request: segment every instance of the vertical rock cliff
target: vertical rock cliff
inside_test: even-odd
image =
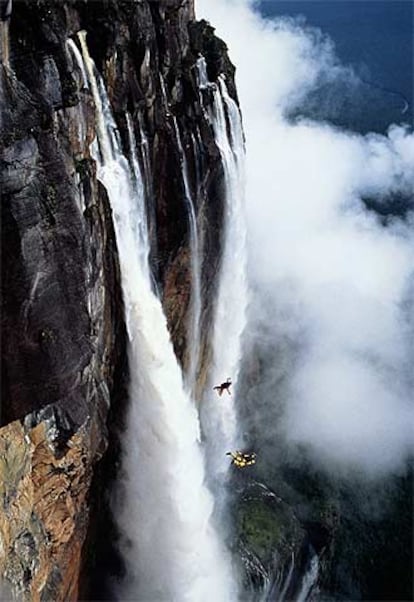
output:
[[[197,374],[201,383],[209,353],[208,329],[215,287],[214,276],[220,260],[223,207],[223,173],[219,152],[205,111],[211,101],[209,89],[199,90],[197,58],[205,56],[210,81],[225,73],[230,93],[235,97],[233,71],[224,46],[207,23],[195,21],[192,0],[101,0],[24,0],[14,3],[10,20],[2,26],[1,100],[2,288],[2,392],[0,446],[0,591],[21,600],[77,600],[79,593],[79,577],[96,535],[96,515],[91,530],[90,509],[105,486],[105,474],[116,472],[117,450],[115,432],[122,424],[127,379],[126,344],[119,270],[111,213],[104,188],[99,184],[89,146],[95,137],[95,106],[68,38],[77,44],[77,33],[84,29],[92,57],[106,83],[125,154],[135,151],[145,173],[151,240],[151,266],[163,301],[175,350],[184,367],[188,365],[187,341],[191,284],[190,230],[183,178],[183,151],[202,247],[201,359]],[[131,150],[127,126],[127,113],[133,123],[137,147]]]

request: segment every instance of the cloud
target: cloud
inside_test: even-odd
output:
[[[247,141],[247,204],[250,280],[256,292],[255,308],[266,298],[267,310],[250,316],[249,334],[259,346],[265,322],[266,339],[272,338],[276,347],[296,350],[297,361],[284,366],[286,386],[279,390],[270,374],[266,402],[272,417],[272,404],[285,408],[277,424],[268,424],[269,432],[282,428],[291,445],[304,444],[315,461],[329,467],[357,468],[375,475],[399,469],[412,451],[414,425],[412,364],[414,347],[412,305],[414,253],[412,202],[414,191],[414,136],[406,126],[392,126],[386,135],[359,133],[341,130],[323,122],[300,118],[300,110],[292,120],[292,108],[304,106],[307,96],[322,79],[333,82],[337,78],[356,78],[351,70],[337,63],[332,42],[322,33],[290,18],[266,22],[254,11],[252,3],[244,1],[204,0],[198,3],[198,15],[210,20],[228,45],[230,56],[237,68],[236,76]],[[382,218],[363,202],[370,198],[385,206],[395,195],[402,195],[408,209],[403,216]]]

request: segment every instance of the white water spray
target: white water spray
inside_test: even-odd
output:
[[[133,184],[137,206],[136,210],[138,231],[135,235],[141,244],[140,246],[142,254],[141,264],[143,265],[148,276],[149,272],[148,261],[150,245],[148,234],[148,227],[145,197],[145,189],[142,175],[136,151],[136,141],[131,116],[127,112],[126,117],[132,168],[133,176]]]
[[[81,72],[86,72],[88,80],[90,83],[94,100],[96,104],[96,123],[98,135],[98,142],[101,154],[101,161],[108,162],[112,157],[110,137],[106,133],[106,126],[105,122],[103,101],[101,95],[98,90],[98,84],[95,75],[93,62],[89,55],[86,42],[86,33],[82,30],[78,35],[82,50],[82,54],[84,62],[84,68]]]
[[[181,371],[174,354],[161,304],[152,291],[148,265],[148,250],[140,224],[146,223],[143,198],[138,199],[128,162],[123,154],[115,132],[113,119],[108,110],[109,104],[104,86],[96,80],[94,67],[83,38],[82,51],[96,106],[98,140],[101,153],[97,156],[98,178],[106,188],[111,204],[120,263],[127,329],[129,340],[130,393],[131,402],[127,429],[124,435],[123,490],[116,517],[126,540],[125,559],[127,567],[127,580],[121,593],[123,599],[150,601],[204,602],[215,599],[225,602],[236,599],[228,559],[210,522],[213,502],[204,484],[204,467],[199,445],[199,428],[196,410],[184,390]]]
[[[72,53],[75,59],[82,76],[83,86],[88,89],[89,87],[88,79],[85,66],[83,61],[82,56],[78,48],[73,39],[70,38],[65,42]]]
[[[209,81],[207,71],[207,67],[205,59],[202,55],[197,60],[196,64],[198,77],[198,85],[200,90],[206,89],[213,84]]]
[[[189,183],[187,159],[183,148],[179,129],[176,118],[174,116],[173,121],[177,145],[179,150],[181,163],[181,169],[184,188],[185,200],[187,206],[189,225],[189,245],[191,257],[191,273],[192,279],[190,317],[188,344],[188,350],[190,358],[189,364],[187,370],[187,384],[188,390],[194,394],[196,384],[197,372],[200,350],[200,329],[201,307],[201,267],[199,241],[196,215],[192,196]]]
[[[147,235],[150,242],[151,251],[154,257],[158,257],[158,243],[156,233],[156,207],[152,177],[152,163],[150,153],[150,147],[147,136],[145,132],[144,120],[142,114],[138,112],[137,117],[137,123],[139,134],[139,143],[142,161],[142,173],[145,189],[145,195],[147,211],[148,229]],[[153,286],[154,291],[158,286],[156,280],[157,274],[152,274]]]
[[[243,133],[239,109],[228,93],[224,79],[220,77],[218,86],[208,83],[205,62],[202,56],[197,63],[199,71],[199,86],[204,89],[207,85],[212,86],[214,103],[210,115],[215,135],[215,140],[221,154],[224,172],[225,196],[225,207],[222,264],[220,271],[212,341],[213,357],[212,367],[209,378],[209,385],[220,383],[228,377],[232,378],[232,397],[225,392],[221,398],[214,401],[210,390],[203,406],[202,423],[208,446],[212,452],[209,457],[210,467],[213,477],[226,474],[228,467],[228,459],[225,455],[225,451],[240,447],[242,442],[238,439],[235,400],[237,382],[242,351],[242,336],[246,321],[248,294],[246,272],[246,230],[244,212],[244,148]]]
[[[291,560],[288,573],[284,582],[283,585],[279,598],[279,602],[284,602],[286,599],[286,594],[290,585],[292,577],[295,564],[295,555],[293,551],[292,550],[291,556]]]
[[[153,191],[151,173],[151,165],[149,145],[147,137],[145,132],[142,115],[138,113],[138,121],[140,137],[140,143],[143,162],[143,166],[144,178],[146,189],[146,194],[152,201],[153,195]]]
[[[297,602],[306,602],[314,585],[316,584],[319,572],[319,560],[317,554],[313,553],[307,570],[303,577],[300,591],[297,597]]]
[[[82,77],[82,85],[84,89],[89,89],[89,83],[84,63],[80,52],[73,39],[70,38],[66,40],[66,45],[75,61]],[[79,143],[83,144],[87,136],[87,115],[83,103],[80,103],[69,110],[77,111],[77,135]]]
[[[0,21],[0,49],[1,53],[0,58],[1,63],[7,68],[10,68],[9,57],[10,59],[10,36],[9,32],[10,20],[12,13],[12,0],[7,0],[2,8],[2,13]]]

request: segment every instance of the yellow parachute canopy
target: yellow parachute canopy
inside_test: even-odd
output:
[[[226,453],[232,457],[232,463],[239,468],[244,468],[244,467],[252,465],[256,463],[256,453],[243,453],[239,451],[230,452]]]

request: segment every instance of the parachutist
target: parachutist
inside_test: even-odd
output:
[[[240,468],[244,468],[244,467],[252,465],[256,463],[256,453],[243,453],[239,451],[234,452],[227,452],[226,455],[231,455],[232,459],[231,463]]]
[[[231,395],[230,388],[232,382],[230,377],[228,377],[227,380],[219,385],[213,387],[213,390],[217,390],[219,396],[221,396],[224,390],[225,391],[226,390],[227,391],[229,395]]]

